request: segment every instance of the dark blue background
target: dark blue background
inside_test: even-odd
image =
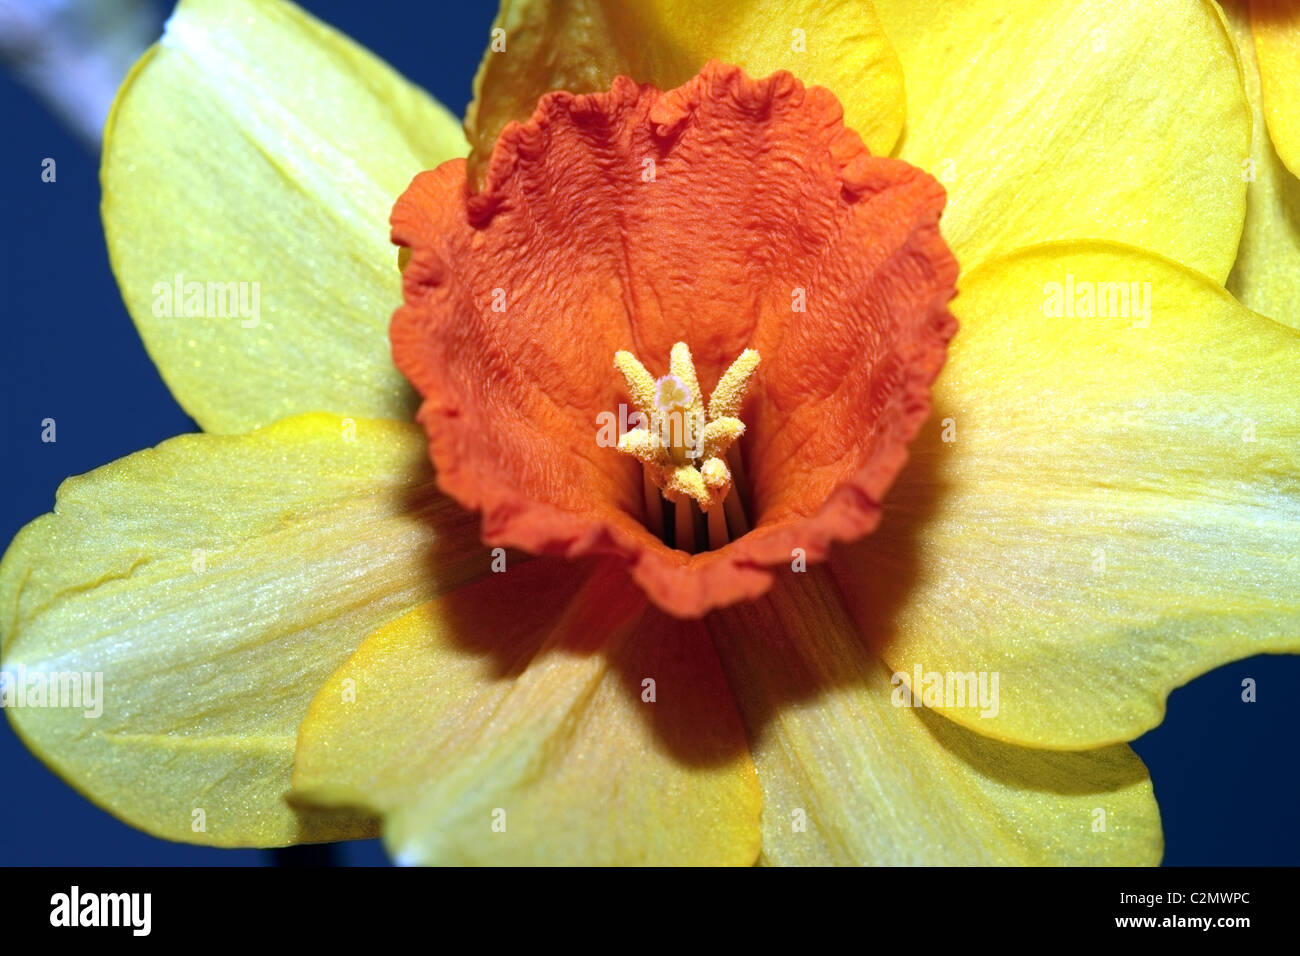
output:
[[[173,401],[141,345],[108,268],[99,217],[98,158],[69,135],[28,92],[0,73],[0,115],[6,135],[0,170],[4,241],[0,269],[4,333],[0,370],[0,545],[51,505],[58,482],[196,427]],[[1262,656],[1219,669],[1172,694],[1166,722],[1134,744],[1151,770],[1164,822],[1168,864],[1300,864],[1300,776],[1296,759],[1294,705],[1300,698],[1300,657]],[[138,832],[89,804],[42,765],[0,719],[0,864],[165,864],[256,865],[274,861],[274,855],[252,850],[230,851],[168,843]],[[305,7],[375,51],[459,114],[469,101],[471,78],[487,40],[495,5],[485,0],[440,5],[436,16],[423,4],[306,0]],[[381,863],[385,860],[376,840],[340,847],[341,862]],[[40,442],[40,421],[48,416],[57,420],[58,442]],[[1258,703],[1240,701],[1241,680],[1248,675],[1258,683]],[[57,159],[57,183],[40,181],[42,158]]]

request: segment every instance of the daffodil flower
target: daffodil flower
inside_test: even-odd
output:
[[[1299,649],[1300,332],[1244,308],[1225,291],[1246,209],[1252,115],[1230,30],[1213,3],[757,2],[740,7],[655,0],[504,4],[462,136],[450,114],[345,39],[283,2],[183,0],[160,42],[128,78],[109,123],[103,170],[106,237],[126,303],[174,395],[208,434],[183,436],[65,483],[53,511],[20,532],[0,565],[0,616],[6,670],[103,673],[103,715],[51,706],[7,710],[23,739],[87,797],[158,836],[224,845],[275,845],[382,833],[402,862],[777,863],[1158,863],[1163,841],[1147,771],[1125,743],[1158,723],[1173,687],[1238,656]],[[623,404],[703,415],[727,478],[648,431],[622,449],[597,442],[598,416]],[[177,312],[194,283],[260,283],[255,317]],[[654,525],[658,493],[725,519],[713,540]]]

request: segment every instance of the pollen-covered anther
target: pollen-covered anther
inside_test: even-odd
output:
[[[671,350],[669,373],[656,380],[630,352],[621,350],[615,354],[614,365],[624,376],[632,402],[643,423],[625,433],[618,441],[618,449],[637,458],[645,467],[648,478],[669,502],[695,501],[705,513],[719,507],[732,489],[733,475],[723,459],[732,445],[744,434],[745,426],[738,416],[749,380],[757,367],[760,357],[754,349],[745,350],[722,376],[706,407],[689,347],[679,341]]]
[[[733,444],[744,434],[745,426],[740,419],[732,417],[716,418],[707,423],[702,431],[700,443],[702,457],[706,463],[710,460],[724,457]]]
[[[757,368],[760,360],[759,353],[753,349],[745,349],[724,373],[710,398],[707,415],[710,421],[737,417],[744,399],[749,380]]]
[[[705,487],[713,493],[729,491],[732,485],[732,477],[730,471],[722,459],[715,457],[709,457],[700,468],[700,474]]]
[[[648,466],[658,466],[667,455],[667,451],[658,435],[644,428],[635,428],[623,434],[620,438],[617,446],[619,450],[636,458]]]

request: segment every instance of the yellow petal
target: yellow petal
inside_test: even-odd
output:
[[[1250,160],[1243,164],[1242,174],[1248,183],[1246,219],[1236,259],[1226,287],[1248,308],[1300,329],[1300,181],[1282,163],[1269,136],[1263,113],[1259,71],[1245,1],[1224,4],[1224,10],[1240,55],[1253,117],[1253,130]]]
[[[170,839],[226,845],[268,845],[365,835],[372,827],[356,815],[295,813],[284,802],[298,726],[315,691],[370,630],[428,598],[488,570],[488,559],[476,540],[476,520],[434,490],[422,433],[412,425],[314,415],[292,419],[244,436],[185,435],[63,483],[53,512],[20,531],[0,566],[0,623],[6,672],[102,674],[102,715],[88,718],[86,708],[5,708],[17,732],[51,767],[89,798],[137,827]]]
[[[401,298],[400,279],[388,234],[389,210],[415,173],[465,152],[467,146],[451,114],[370,54],[289,4],[271,0],[183,0],[159,42],[130,73],[107,124],[102,174],[104,222],[111,258],[124,299],[156,364],[181,405],[208,431],[239,432],[300,412],[320,410],[405,419],[414,407],[413,393],[392,365],[385,329]]]
[[[363,806],[383,814],[385,843],[400,863],[749,864],[758,854],[759,793],[742,729],[708,640],[698,624],[683,624],[650,610],[623,568],[540,559],[507,570],[412,612],[370,636],[319,692],[301,728],[293,782],[298,798],[336,806]]]
[[[711,58],[735,64],[756,78],[787,69],[806,83],[829,87],[844,105],[846,124],[857,131],[874,154],[888,154],[896,141],[904,119],[903,75],[898,59],[880,27],[870,0],[753,0],[743,5],[722,0],[580,0],[562,5],[536,0],[503,0],[490,44],[474,81],[475,99],[465,117],[473,150],[471,169],[482,165],[506,122],[527,120],[543,94],[562,88],[579,94],[608,89],[613,78],[621,73],[668,90],[685,83]]]
[[[984,734],[1036,746],[1081,749],[1134,738],[1161,721],[1168,692],[1221,663],[1259,653],[1300,650],[1300,346],[1300,333],[1250,312],[1204,277],[1147,253],[1107,243],[1062,243],[1026,250],[969,274],[953,308],[962,324],[934,390],[934,418],[911,448],[912,459],[886,499],[882,527],[836,562],[843,587],[888,663],[905,673],[999,673],[1001,702],[995,715],[945,699],[944,714]],[[1102,282],[1123,283],[1130,295],[1127,316],[1100,293]],[[1058,286],[1073,286],[1076,313],[1056,315],[1057,296]],[[1089,291],[1105,302],[1109,317],[1079,315]]]
[[[1270,135],[1279,156],[1294,175],[1300,176],[1300,58],[1300,4],[1293,0],[1250,0],[1250,20],[1261,79],[1264,111]]]
[[[1078,753],[1040,751],[994,741],[965,729],[924,708],[897,705],[889,671],[851,632],[853,626],[823,570],[814,567],[801,574],[789,573],[759,602],[736,606],[709,618],[720,656],[754,743],[754,758],[763,790],[763,861],[780,865],[857,864],[920,865],[1133,865],[1158,863],[1163,848],[1158,813],[1145,767],[1126,745]]]
[[[966,271],[992,256],[1040,241],[1074,238],[1111,239],[1160,252],[1223,282],[1232,264],[1244,214],[1245,188],[1240,172],[1249,149],[1250,123],[1235,52],[1216,8],[1207,0],[1155,4],[1144,0],[1070,0],[1066,2],[987,0],[953,3],[936,0],[877,0],[878,15],[904,66],[909,114],[898,156],[935,174],[950,192],[942,230]]]

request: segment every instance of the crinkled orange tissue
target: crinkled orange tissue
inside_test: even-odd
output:
[[[547,94],[527,122],[507,125],[494,148],[481,191],[474,192],[460,158],[418,176],[393,209],[393,240],[410,251],[403,273],[404,301],[390,327],[395,362],[425,398],[419,413],[442,490],[481,513],[486,543],[570,558],[600,554],[623,563],[652,602],[673,615],[690,619],[767,591],[776,565],[825,559],[833,542],[857,539],[876,528],[886,493],[930,407],[929,391],[957,325],[949,311],[959,268],[937,229],[946,194],[934,178],[902,161],[870,155],[830,92],[783,73],[753,80],[733,66],[710,62],[695,79],[668,93],[620,76],[604,94]]]

